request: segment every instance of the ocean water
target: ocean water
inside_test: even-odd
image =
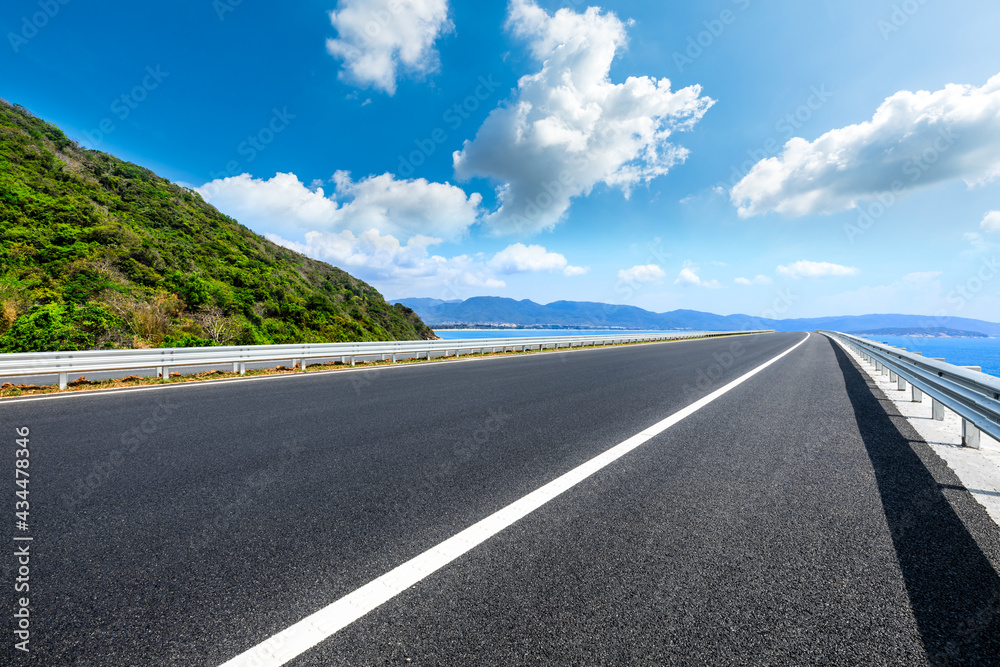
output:
[[[891,336],[877,336],[869,335],[864,337],[876,342],[885,343],[914,352],[921,352],[925,357],[944,358],[947,363],[961,366],[981,366],[984,373],[1000,377],[1000,338],[942,338]]]
[[[440,338],[446,340],[499,338],[543,337],[552,336],[584,336],[621,334],[670,333],[669,331],[654,330],[613,330],[603,329],[599,330],[587,329],[443,329],[433,331]]]

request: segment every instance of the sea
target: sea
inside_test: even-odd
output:
[[[884,343],[922,354],[926,357],[944,358],[947,363],[960,366],[981,366],[984,373],[1000,377],[1000,338],[952,338],[866,335],[861,337],[880,343]]]
[[[926,357],[943,358],[949,363],[961,366],[981,366],[984,373],[1000,377],[1000,338],[947,338],[925,337],[883,336],[865,336],[871,340],[922,353]],[[620,332],[617,330],[565,329],[443,329],[434,331],[436,335],[445,340],[550,336],[572,336],[605,335]],[[667,333],[662,331],[630,331],[626,333]]]

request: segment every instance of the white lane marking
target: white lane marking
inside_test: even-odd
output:
[[[649,440],[714,401],[792,352],[809,339],[808,335],[789,349],[728,384],[593,458],[423,553],[223,664],[222,667],[278,667],[300,655],[366,614],[443,567]]]

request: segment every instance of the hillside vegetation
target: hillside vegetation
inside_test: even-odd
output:
[[[55,126],[33,116],[23,108],[0,101],[0,351],[9,352],[142,347],[387,340],[433,338],[433,333],[408,307],[389,305],[375,289],[341,270],[279,246],[254,233],[203,201],[197,193],[178,186],[145,169],[101,152],[82,149]]]

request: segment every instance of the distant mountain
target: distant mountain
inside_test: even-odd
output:
[[[968,338],[987,338],[987,335],[976,331],[965,331],[940,327],[933,328],[885,328],[865,331],[845,332],[857,335],[878,336],[933,337]]]
[[[783,328],[778,330],[807,330],[824,329],[844,332],[891,328],[907,328],[922,329],[947,328],[980,333],[995,337],[1000,336],[1000,324],[975,319],[947,316],[937,317],[931,316],[893,314],[872,314],[860,316],[844,316],[788,320],[776,320],[784,327],[798,327],[797,329]]]
[[[448,301],[410,298],[397,301],[412,309],[430,326],[480,325],[509,326],[555,326],[560,327],[671,330],[677,329],[708,330],[774,329],[780,331],[809,331],[824,329],[846,332],[871,331],[889,328],[919,330],[949,329],[991,336],[1000,336],[1000,324],[967,318],[890,314],[776,320],[739,314],[725,316],[691,310],[676,310],[664,313],[656,313],[632,306],[592,302],[558,301],[544,305],[528,300],[517,300],[500,297],[475,297],[462,301]]]
[[[451,300],[445,300],[430,298],[410,298],[404,300],[416,304],[423,308],[427,308],[443,304],[461,303],[461,299]]]

